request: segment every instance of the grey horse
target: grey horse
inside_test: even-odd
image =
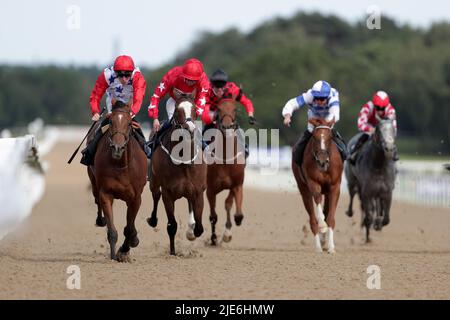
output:
[[[393,160],[393,156],[396,149],[395,142],[395,129],[391,120],[385,120],[379,119],[379,122],[374,133],[369,139],[361,148],[354,165],[347,160],[345,166],[345,171],[350,197],[349,207],[346,213],[349,217],[353,217],[353,198],[357,192],[361,203],[362,216],[361,227],[366,227],[366,243],[370,242],[369,232],[372,224],[375,230],[380,231],[384,225],[389,224],[390,218],[389,214],[392,200],[392,193],[394,188],[397,169]],[[359,133],[352,138],[347,146],[352,151],[352,147],[356,142],[362,133]]]

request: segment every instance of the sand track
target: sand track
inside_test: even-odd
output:
[[[122,264],[109,260],[105,228],[95,228],[96,208],[88,187],[88,178],[84,167],[77,163],[67,166],[66,161],[75,147],[71,144],[59,144],[47,157],[51,167],[47,177],[46,193],[29,218],[17,231],[0,241],[0,299],[79,299],[83,298],[111,299],[331,299],[362,298],[366,299],[423,298],[450,299],[450,210],[415,206],[394,202],[391,223],[380,233],[374,233],[373,244],[363,245],[363,234],[359,226],[359,209],[352,220],[343,214],[349,199],[342,197],[338,208],[335,238],[337,253],[333,256],[315,253],[306,213],[298,195],[289,193],[271,193],[246,189],[244,193],[244,221],[241,227],[233,227],[233,241],[215,248],[209,247],[207,242],[210,235],[209,206],[205,206],[203,218],[205,229],[204,235],[192,243],[185,239],[187,213],[185,200],[176,204],[177,219],[180,223],[177,236],[178,257],[169,257],[165,212],[160,205],[158,231],[152,230],[145,221],[151,210],[152,200],[147,185],[144,192],[144,200],[137,219],[138,235],[141,241],[139,247],[132,250],[132,264]],[[68,265],[78,265],[81,270],[81,290],[66,289],[67,269]],[[366,286],[368,265],[378,265],[381,269],[381,290],[369,290]],[[117,201],[115,205],[115,221],[121,244],[125,217],[124,206]],[[218,230],[220,236],[224,230],[225,216],[223,207],[224,193],[218,200],[219,215]]]

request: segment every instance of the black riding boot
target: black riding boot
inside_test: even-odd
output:
[[[365,142],[369,139],[369,135],[365,133],[363,133],[355,144],[354,144],[349,153],[350,153],[349,158],[349,162],[353,165],[355,164],[359,153],[359,151]]]
[[[103,122],[102,125],[96,131],[92,140],[87,144],[86,148],[81,151],[82,155],[82,157],[80,161],[80,163],[84,165],[89,166],[94,164],[95,153],[97,148],[97,145],[99,141],[103,135],[102,126],[103,128]]]
[[[297,142],[294,146],[293,155],[293,159],[297,165],[301,166],[303,157],[303,153],[306,146],[308,142],[312,135],[307,129],[302,136]]]
[[[144,134],[141,128],[139,127],[137,128],[133,128],[133,133],[134,137],[135,137],[146,155],[148,159],[151,159],[151,148],[148,147]]]
[[[393,155],[393,159],[394,161],[398,161],[399,159],[397,147],[395,147]]]
[[[348,155],[347,148],[346,144],[344,140],[337,130],[333,129],[332,130],[332,138],[333,140],[336,144],[341,155],[342,159],[342,161],[345,161],[347,159]]]
[[[167,132],[171,125],[170,126],[170,121],[167,121],[163,123],[163,124],[157,132],[150,137],[149,141],[145,143],[146,145],[147,150],[146,155],[147,153],[147,158],[151,160],[154,152],[159,144],[160,140],[165,133]]]

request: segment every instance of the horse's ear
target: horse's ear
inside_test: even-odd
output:
[[[175,99],[177,102],[182,96],[182,92],[176,88],[175,87],[173,91]]]
[[[133,103],[133,102],[131,99],[126,105],[129,110],[131,110]]]
[[[196,96],[197,91],[195,88],[192,93],[188,94],[187,97],[192,100],[194,100]]]
[[[112,106],[114,107],[116,105],[117,101],[115,98],[112,98],[111,101]]]
[[[327,122],[326,121],[326,125],[330,127],[330,128],[334,126],[335,122],[336,122],[334,116],[333,119],[331,121]]]

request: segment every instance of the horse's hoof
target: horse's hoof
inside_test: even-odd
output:
[[[193,241],[197,238],[196,237],[192,229],[190,227],[186,232],[186,237],[189,241]]]
[[[329,248],[327,252],[329,253],[327,254],[335,254],[336,253],[335,248],[331,248],[330,249]]]
[[[138,246],[140,242],[139,241],[138,237],[136,235],[134,238],[130,239],[130,244],[129,242],[130,247],[134,248]]]
[[[96,222],[96,226],[99,227],[105,227],[106,225],[106,218],[104,217],[97,217]]]
[[[390,219],[388,217],[387,219],[383,219],[382,224],[384,226],[388,225],[390,223]]]
[[[223,238],[223,242],[228,243],[232,240],[232,236],[231,234],[229,235],[225,235],[224,233]]]
[[[217,237],[215,234],[211,236],[211,244],[212,246],[216,246],[217,244]]]
[[[150,226],[154,228],[157,226],[158,219],[155,217],[156,218],[149,217],[151,218],[147,218],[147,222],[149,225]]]
[[[353,215],[353,210],[348,210],[347,209],[346,214],[348,217],[352,217]]]
[[[234,215],[234,218],[236,226],[240,226],[242,223],[242,221],[244,217],[243,215]]]
[[[130,253],[128,252],[122,252],[121,249],[119,249],[116,255],[116,258],[118,262],[125,263],[129,263],[131,262]]]
[[[323,249],[318,247],[315,247],[315,252],[318,253],[323,253]]]
[[[204,231],[204,229],[202,225],[196,223],[194,229],[194,234],[196,238],[200,237]]]

